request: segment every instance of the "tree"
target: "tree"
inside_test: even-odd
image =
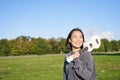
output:
[[[116,40],[112,40],[111,43],[112,47],[112,51],[119,51],[119,44]]]
[[[37,41],[37,45],[36,43],[37,47],[38,54],[50,54],[51,52],[52,47],[51,46],[47,40],[42,38],[38,38]]]
[[[28,47],[27,49],[30,39],[30,37],[28,36],[20,36],[15,39],[9,41],[11,51],[10,52],[11,55],[23,55],[28,54]]]
[[[120,52],[120,40],[118,40],[119,50]]]
[[[66,39],[62,38],[58,38],[58,47],[59,53],[67,52],[65,45]]]
[[[48,41],[51,46],[51,52],[54,53],[58,53],[59,52],[58,49],[58,43],[56,39],[55,38],[52,38],[48,39]]]
[[[4,39],[0,40],[0,56],[18,55],[26,55],[37,54],[39,55],[44,54],[59,53],[67,53],[68,51],[65,46],[66,39],[61,37],[56,39],[55,38],[45,39],[40,37],[38,38],[32,38],[29,36],[19,36],[15,39],[11,40]],[[99,49],[95,49],[94,51],[96,52],[100,51],[98,52],[102,51],[100,52],[116,51],[120,51],[120,40],[116,41],[116,40],[109,41],[106,39],[101,39],[101,45]]]
[[[101,39],[101,44],[99,48],[94,50],[96,52],[104,52],[105,50],[104,44],[102,40]]]
[[[9,43],[8,45],[8,40],[7,39],[3,39],[1,40],[0,41],[0,56],[8,56],[10,52]]]
[[[111,51],[111,43],[106,39],[102,39],[101,41],[104,45],[104,51],[107,52]]]

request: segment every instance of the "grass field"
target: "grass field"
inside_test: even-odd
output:
[[[32,56],[24,57],[26,56],[18,57],[0,57],[0,80],[62,80],[63,64],[64,56],[66,55],[45,55],[43,56]],[[95,55],[93,56],[95,63],[96,66],[97,80],[120,80],[120,56],[118,55],[114,56],[102,55]]]

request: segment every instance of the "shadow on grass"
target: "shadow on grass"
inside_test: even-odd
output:
[[[0,80],[3,80],[5,78],[2,76],[12,74],[10,72],[6,71],[1,71],[0,74]]]
[[[93,52],[92,56],[93,55],[101,55],[114,56],[120,56],[120,52]]]

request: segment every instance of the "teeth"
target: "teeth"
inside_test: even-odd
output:
[[[77,42],[76,44],[81,44]]]

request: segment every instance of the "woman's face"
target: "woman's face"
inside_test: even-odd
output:
[[[82,46],[83,42],[83,37],[81,32],[79,31],[73,31],[71,35],[71,39],[70,37],[69,41],[71,44],[73,49],[74,48],[78,49]]]

